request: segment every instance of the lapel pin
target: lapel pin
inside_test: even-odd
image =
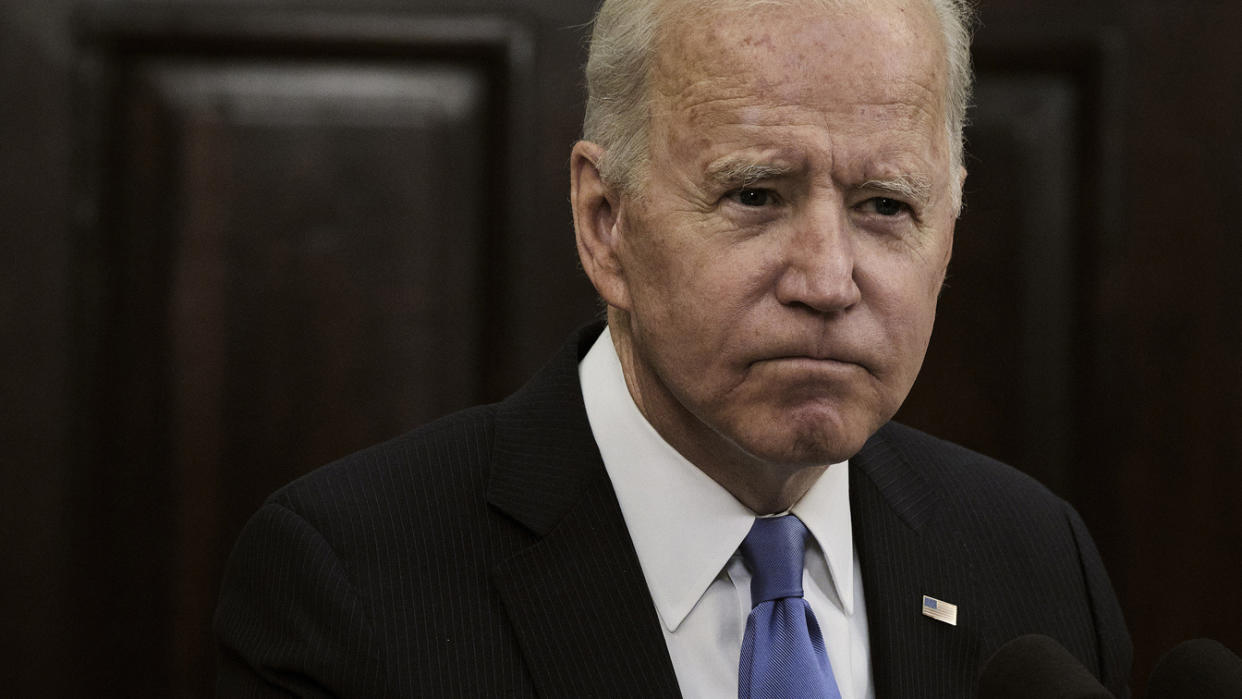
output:
[[[933,619],[955,626],[957,625],[957,606],[926,595],[922,597],[922,614]]]

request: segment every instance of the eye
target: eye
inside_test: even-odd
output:
[[[909,207],[905,203],[895,199],[884,197],[876,197],[867,201],[866,205],[873,209],[876,214],[886,217],[890,217],[897,216],[905,212],[909,211]]]
[[[745,207],[762,207],[773,203],[774,195],[770,190],[754,188],[743,188],[730,193],[729,197]]]

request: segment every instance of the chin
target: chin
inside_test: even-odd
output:
[[[797,435],[790,450],[791,454],[799,463],[821,465],[827,465],[844,461],[850,458],[860,450],[867,438],[855,439],[850,439],[842,435],[828,435],[820,434],[801,434]]]
[[[847,460],[856,454],[880,424],[871,425],[871,421],[840,421],[820,418],[809,420],[804,416],[790,418],[778,425],[779,429],[767,433],[752,441],[751,454],[764,461],[798,467],[829,465]]]

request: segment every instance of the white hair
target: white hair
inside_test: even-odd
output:
[[[658,36],[662,23],[671,16],[673,7],[686,7],[688,0],[605,0],[595,18],[586,70],[588,92],[583,138],[601,145],[605,153],[599,166],[604,182],[628,193],[637,193],[647,162],[651,101],[650,84]],[[963,132],[973,81],[970,54],[971,30],[975,18],[971,0],[924,0],[929,3],[941,25],[947,63],[946,118],[953,169],[950,177],[955,208],[961,207],[960,179],[955,175],[963,162]],[[761,5],[788,4],[797,0],[711,0],[704,5],[718,7],[728,2],[731,8],[746,9]],[[844,0],[808,0],[827,6],[841,6]]]

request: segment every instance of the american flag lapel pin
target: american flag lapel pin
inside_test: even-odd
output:
[[[929,596],[924,595],[922,599],[922,614],[933,619],[955,626],[957,625],[957,606]]]

